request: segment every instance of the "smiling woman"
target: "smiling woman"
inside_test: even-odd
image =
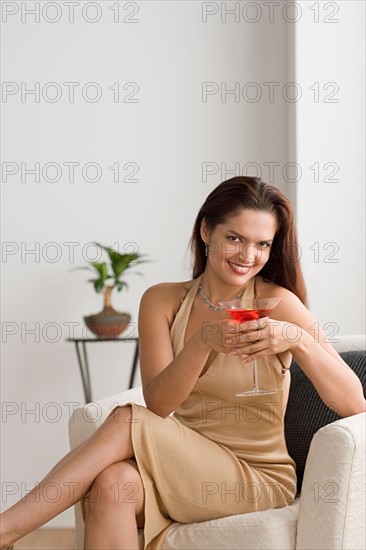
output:
[[[191,242],[192,249],[195,259],[193,274],[194,279],[206,269],[206,249],[211,254],[216,254],[220,249],[232,256],[231,261],[235,264],[235,255],[241,254],[247,255],[245,264],[237,262],[238,267],[260,265],[261,277],[265,280],[272,281],[292,292],[307,306],[305,285],[297,255],[297,238],[292,205],[286,196],[277,187],[263,183],[260,178],[242,176],[233,178],[224,182],[211,192],[200,210],[195,222]],[[213,238],[210,234],[214,229],[221,232]],[[216,239],[220,236],[220,242]]]
[[[276,232],[277,226],[276,216],[269,212],[258,211],[251,209],[241,209],[239,212],[227,218],[225,223],[219,224],[211,231],[207,217],[203,218],[201,225],[201,237],[207,246],[208,256],[206,276],[209,280],[211,269],[220,277],[220,268],[229,267],[222,273],[228,276],[226,283],[236,286],[244,281],[236,276],[247,276],[248,280],[259,272],[268,261],[270,254],[270,248]],[[218,301],[221,296],[213,296],[214,301]],[[210,297],[212,292],[208,288]],[[239,233],[239,229],[245,236]]]
[[[286,196],[277,188],[252,177],[236,177],[222,183],[210,193],[197,215],[191,240],[194,262],[193,279],[177,283],[163,283],[150,287],[143,295],[139,310],[140,361],[145,407],[130,402],[116,406],[96,432],[57,463],[37,487],[1,516],[0,546],[10,544],[80,500],[85,522],[85,549],[139,549],[137,527],[144,527],[143,549],[164,549],[164,538],[171,522],[192,523],[273,508],[281,508],[293,503],[296,493],[296,466],[287,449],[284,431],[284,418],[291,380],[290,369],[292,356],[313,384],[321,399],[342,417],[364,412],[365,404],[360,380],[327,341],[320,330],[313,336],[316,321],[306,306],[306,292],[299,262],[290,254],[297,244],[292,206]],[[280,298],[279,304],[271,315],[259,323],[231,321],[218,303],[239,297],[243,300],[257,298]],[[244,363],[257,359],[261,382],[265,387],[279,390],[265,395],[251,395],[250,402],[236,394],[238,389],[252,386],[251,372]],[[57,500],[47,501],[46,485],[62,487],[73,482],[74,492],[60,490]],[[246,488],[238,499],[232,490],[232,486]],[[116,498],[116,488],[121,488],[120,498]]]

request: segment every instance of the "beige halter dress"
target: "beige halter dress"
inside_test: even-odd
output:
[[[252,364],[243,364],[238,357],[219,352],[213,363],[197,381],[191,393],[172,415],[164,419],[141,405],[132,404],[132,416],[131,429],[134,452],[145,491],[144,549],[162,550],[166,533],[172,521],[183,523],[201,522],[227,516],[287,506],[293,502],[296,494],[296,482],[295,463],[288,453],[284,433],[284,416],[290,382],[290,370],[284,371],[278,356],[269,356],[258,360],[259,383],[264,388],[284,388],[273,394],[245,397],[236,397],[235,392],[253,388]],[[182,350],[186,326],[201,277],[197,277],[185,297],[173,322],[170,331],[175,356]],[[253,297],[255,282],[254,277],[245,290],[243,298]],[[284,366],[290,367],[291,353],[285,352],[280,355]]]

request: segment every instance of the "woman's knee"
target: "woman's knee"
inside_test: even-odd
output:
[[[135,460],[125,460],[125,461],[114,463],[102,471],[95,479],[86,497],[86,507],[100,504],[103,506],[109,505],[130,506],[134,509],[136,514],[141,514],[143,508],[144,494],[142,481]]]
[[[119,406],[113,409],[98,429],[97,431],[101,429],[101,428],[105,429],[106,427],[112,429],[118,426],[118,430],[120,433],[120,429],[124,427],[130,427],[132,414],[132,408],[129,404],[124,406]]]
[[[124,454],[126,458],[132,458],[134,454],[132,443],[131,424],[132,412],[132,408],[129,404],[125,406],[116,408],[110,414],[94,433],[91,437],[100,440],[101,444],[115,445],[118,448],[123,450],[122,454]]]

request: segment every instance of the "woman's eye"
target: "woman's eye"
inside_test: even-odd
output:
[[[239,237],[235,236],[228,236],[228,239],[232,242],[240,242],[240,241]]]
[[[263,243],[259,243],[259,244],[261,248],[265,248],[270,247],[270,244],[265,242],[261,242]]]

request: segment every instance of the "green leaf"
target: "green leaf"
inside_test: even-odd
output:
[[[100,244],[101,243],[94,242],[97,246],[106,251],[111,261],[111,263],[118,261],[118,259],[121,255],[117,252],[115,251],[111,248]]]
[[[91,264],[99,274],[102,280],[103,279],[104,280],[108,278],[108,268],[106,263],[104,262],[101,263],[97,262],[90,262]]]
[[[127,258],[121,258],[117,261],[112,263],[112,269],[115,276],[117,279],[129,266],[129,259]]]
[[[138,264],[150,262],[146,258],[145,260],[146,254],[132,253],[121,254],[109,247],[103,245],[97,242],[93,242],[96,246],[103,250],[108,254],[113,275],[108,274],[108,266],[106,262],[88,262],[89,266],[76,267],[71,269],[70,271],[81,269],[92,271],[95,275],[96,272],[99,278],[88,279],[88,282],[92,282],[96,291],[99,292],[105,287],[105,282],[110,279],[114,279],[114,283],[117,291],[121,291],[124,287],[128,288],[128,284],[124,281],[120,280],[121,275],[127,270],[134,267]],[[135,273],[139,275],[143,274],[139,272]]]
[[[94,286],[97,293],[98,293],[103,289],[104,285],[103,281],[102,281],[99,279],[94,282]]]
[[[129,288],[128,284],[124,281],[116,281],[115,286],[115,287],[119,293],[124,287]]]

